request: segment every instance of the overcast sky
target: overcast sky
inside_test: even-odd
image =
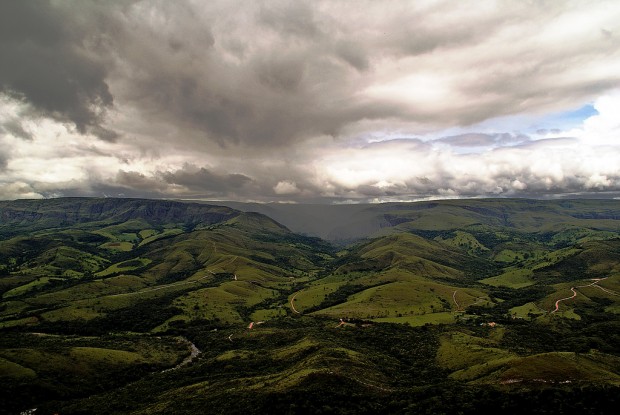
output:
[[[388,201],[454,197],[614,197],[620,195],[620,3],[616,1],[233,1],[176,1],[0,0],[0,199],[76,196],[143,197],[254,201],[317,202]]]

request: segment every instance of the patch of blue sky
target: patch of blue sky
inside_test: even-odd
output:
[[[534,136],[541,130],[554,131],[567,131],[571,129],[580,127],[586,119],[598,114],[598,112],[591,103],[589,103],[581,107],[574,109],[542,115],[519,114],[493,118],[468,126],[454,127],[433,132],[420,137],[425,140],[433,140],[439,138],[468,133],[498,134],[503,133],[522,134]]]
[[[420,139],[424,141],[429,141],[447,137],[470,133],[497,134],[506,133],[530,135],[534,140],[540,131],[567,131],[581,126],[586,119],[599,114],[591,102],[576,109],[541,115],[520,114],[491,118],[469,126],[458,126],[430,131],[421,132],[416,134],[397,132],[375,132],[360,139],[362,142],[369,143],[387,141],[398,139]]]
[[[565,131],[581,126],[585,120],[599,114],[592,104],[588,104],[574,110],[555,113],[545,116],[538,120],[528,128],[526,132],[535,132],[539,130],[556,130]]]

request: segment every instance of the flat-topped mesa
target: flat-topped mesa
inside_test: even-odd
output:
[[[209,225],[224,222],[241,215],[239,211],[226,207],[198,203],[164,200],[97,198],[60,198],[41,200],[20,200],[4,202],[0,202],[0,231],[9,232],[13,229],[38,229],[55,228],[93,222],[117,223],[132,220],[145,220],[151,223],[178,223],[188,225],[204,224]]]

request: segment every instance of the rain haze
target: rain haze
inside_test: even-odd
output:
[[[175,198],[183,199],[313,203],[381,202],[464,197],[618,197],[620,185],[620,3],[613,1],[212,1],[18,1],[0,0],[0,199],[41,198],[71,196]]]

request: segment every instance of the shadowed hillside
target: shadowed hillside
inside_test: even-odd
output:
[[[578,229],[593,228],[618,232],[618,202],[613,200],[561,200],[551,201],[520,199],[480,199],[478,200],[444,200],[428,202],[338,205],[253,204],[248,204],[228,202],[223,204],[245,211],[256,211],[267,215],[282,223],[293,231],[321,237],[333,241],[350,241],[362,238],[376,236],[395,231],[437,232],[479,226],[503,227],[530,232],[552,232],[557,229],[568,231],[567,227],[576,233]]]
[[[237,216],[239,212],[226,208],[193,203],[185,203],[161,200],[125,199],[119,199],[62,198],[48,200],[44,202],[33,200],[21,200],[10,202],[0,201],[0,234],[13,234],[21,231],[25,232],[42,229],[49,229],[67,227],[78,224],[90,224],[94,226],[126,222],[132,220],[147,220],[151,223],[164,224],[176,223],[191,226],[198,224],[204,225],[222,222]]]

